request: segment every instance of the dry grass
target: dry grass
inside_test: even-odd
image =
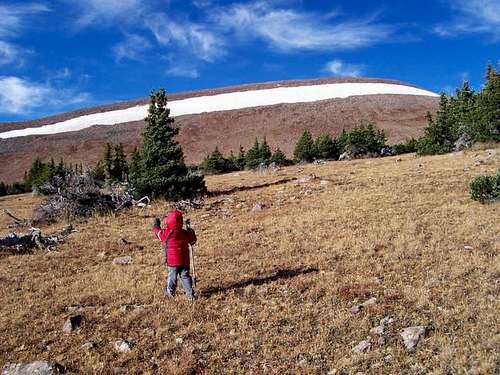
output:
[[[162,214],[166,204],[158,203],[149,211],[132,211],[115,216],[95,218],[78,224],[79,231],[55,253],[44,253],[0,258],[0,333],[0,363],[52,359],[66,366],[73,373],[111,373],[113,367],[127,367],[130,373],[328,373],[407,374],[498,374],[500,364],[499,303],[499,204],[482,205],[468,199],[468,181],[477,174],[492,173],[500,166],[499,148],[489,159],[486,151],[417,158],[408,156],[291,167],[278,172],[259,175],[249,172],[207,178],[210,190],[227,190],[240,186],[267,184],[312,173],[329,182],[282,183],[210,198],[211,207],[186,213],[194,223],[200,241],[196,248],[199,279],[197,302],[191,306],[180,292],[174,301],[163,298],[162,290],[165,274],[161,264],[160,245],[150,233],[152,217]],[[374,346],[365,354],[354,354],[351,350],[386,315],[396,319],[387,329],[387,344]],[[403,327],[425,324],[433,328],[413,355],[406,352],[398,334]],[[83,326],[72,334],[63,334],[61,328],[69,313],[64,309],[73,304],[97,306],[84,312]],[[129,354],[115,354],[111,343],[118,339],[128,339],[135,345]],[[374,295],[379,302],[356,315],[349,307]],[[122,254],[133,255],[134,263],[128,266],[114,266],[111,259]],[[13,207],[32,198],[11,197],[0,200],[0,207]],[[122,313],[119,305],[129,303],[145,304],[145,309]],[[264,212],[250,212],[256,201],[266,204]],[[89,340],[97,345],[88,351],[79,347]],[[124,247],[116,242],[122,236],[134,244]],[[463,250],[465,245],[474,247],[472,251]],[[485,161],[474,166],[477,159]]]

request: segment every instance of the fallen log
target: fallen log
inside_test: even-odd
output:
[[[22,219],[15,216],[8,209],[4,209],[4,214],[11,218],[13,220],[14,224],[13,226],[18,227],[27,227],[31,226],[31,225],[30,221],[26,219]]]
[[[36,248],[41,250],[52,251],[61,243],[64,242],[65,238],[71,233],[76,232],[76,229],[71,224],[54,233],[44,236],[39,228],[31,228],[29,233],[20,236],[15,233],[12,233],[7,236],[0,239],[0,251],[5,252],[9,252],[17,254],[27,253]]]

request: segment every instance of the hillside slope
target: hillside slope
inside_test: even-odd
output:
[[[198,300],[191,306],[180,291],[175,300],[166,300],[161,291],[165,277],[159,244],[150,232],[152,217],[164,214],[166,204],[159,202],[150,209],[125,212],[115,217],[100,217],[76,224],[79,231],[55,252],[0,257],[0,305],[7,307],[0,310],[0,363],[51,359],[67,367],[69,373],[111,373],[116,366],[128,369],[129,373],[312,373],[423,374],[495,373],[498,365],[499,288],[499,204],[482,205],[469,199],[467,189],[471,177],[496,171],[500,164],[500,148],[488,150],[429,157],[406,156],[290,167],[262,174],[244,172],[207,178],[208,187],[220,195],[208,200],[202,209],[187,212],[197,231]],[[429,327],[414,353],[407,353],[399,334],[403,328],[418,325]],[[84,306],[82,327],[70,334],[60,333],[70,306]],[[34,198],[26,194],[20,202],[18,196],[0,198],[0,208],[9,208],[24,217]],[[115,353],[112,342],[123,338],[134,344],[128,354]],[[369,333],[385,317],[393,318],[382,336]],[[371,348],[358,355],[351,349],[371,335]],[[112,265],[114,256],[131,255],[134,262],[127,266]],[[350,308],[374,296],[378,300],[356,314]],[[121,305],[138,304],[145,308],[122,312]],[[1,234],[8,233],[6,218],[0,217]],[[262,212],[251,212],[258,201],[266,206]],[[120,237],[133,242],[129,246],[119,245]],[[93,342],[94,348],[81,349],[82,343]]]
[[[176,122],[180,128],[179,141],[185,151],[187,163],[197,163],[218,145],[222,152],[237,151],[240,145],[249,148],[256,138],[266,136],[272,147],[279,147],[290,156],[296,141],[305,128],[309,128],[315,136],[326,131],[336,136],[343,129],[350,129],[363,120],[376,122],[379,127],[385,130],[390,144],[409,137],[420,135],[426,124],[426,113],[437,109],[438,99],[434,94],[397,81],[369,79],[325,79],[306,81],[285,81],[233,87],[170,95],[171,103],[208,98],[221,97],[221,104],[216,101],[210,105],[239,106],[249,106],[232,110],[219,110],[197,113],[200,109],[184,105],[183,110],[193,114],[176,116]],[[0,180],[10,182],[21,178],[35,157],[63,159],[73,163],[82,161],[88,165],[93,165],[102,154],[103,146],[106,142],[124,142],[127,152],[140,145],[141,133],[144,123],[141,119],[145,109],[146,99],[132,101],[67,113],[35,121],[0,124],[0,138],[9,131],[25,132],[36,131],[52,124],[68,129],[74,126],[84,126],[89,116],[98,115],[131,109],[133,121],[112,125],[87,127],[78,131],[44,135],[32,135],[0,139],[0,156],[4,162],[0,164]],[[359,85],[376,85],[383,93],[389,85],[391,92],[407,92],[412,94],[375,94],[340,97],[349,92],[359,92]],[[326,93],[333,98],[318,101],[290,103],[286,100],[311,100]],[[300,87],[307,87],[309,96],[302,94]],[[358,85],[352,87],[352,91],[346,91],[344,85]],[[249,94],[242,105],[240,95]],[[256,105],[267,101],[271,103],[280,102],[280,104]],[[293,92],[271,91],[297,89]],[[335,84],[344,88],[337,91]],[[116,118],[125,119],[121,114]]]

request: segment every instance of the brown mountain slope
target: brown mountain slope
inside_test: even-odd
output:
[[[327,100],[310,103],[288,104],[182,116],[176,118],[176,124],[181,128],[178,139],[184,150],[187,163],[197,163],[217,145],[222,152],[238,151],[239,145],[248,148],[257,136],[261,138],[265,136],[273,149],[279,146],[286,154],[291,155],[296,141],[304,129],[310,129],[315,136],[326,132],[336,135],[344,129],[350,129],[363,120],[375,122],[377,126],[385,131],[389,143],[395,143],[409,137],[420,135],[426,124],[426,111],[434,112],[438,105],[438,98],[422,96],[402,95],[369,95]],[[35,157],[46,159],[52,157],[56,160],[62,158],[69,163],[82,162],[86,165],[92,165],[102,156],[103,146],[106,142],[123,143],[127,152],[140,145],[143,120],[110,126],[95,126],[81,131],[39,136],[30,136],[5,139],[0,139],[0,180],[10,182],[21,179]],[[2,130],[34,127],[75,117],[75,112],[79,115],[93,113],[97,109],[89,109],[51,117],[38,121],[1,125]],[[114,107],[107,106],[105,110],[125,108],[138,104],[138,100],[119,104]],[[266,88],[298,82],[304,84],[303,80],[283,83],[270,83],[257,88]],[[241,86],[237,89],[256,88],[252,86]],[[217,89],[213,93],[220,93],[225,89]],[[179,99],[181,94],[169,98]]]

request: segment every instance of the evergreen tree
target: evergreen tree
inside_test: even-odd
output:
[[[246,167],[250,169],[253,169],[259,166],[261,162],[261,147],[259,143],[257,137],[253,145],[246,154],[245,163]]]
[[[261,163],[267,163],[271,157],[272,155],[271,149],[270,148],[267,142],[266,137],[264,137],[263,141],[259,146],[259,157],[261,161]]]
[[[114,147],[113,167],[112,170],[113,174],[113,178],[118,181],[125,181],[127,175],[129,171],[128,165],[124,151],[122,143],[120,143]]]
[[[108,142],[109,143],[106,143],[105,149],[103,157],[104,168],[107,180],[110,181],[114,179],[114,175],[113,156],[113,149],[112,144]]]
[[[201,169],[207,172],[214,173],[224,173],[229,171],[227,166],[228,162],[219,150],[217,146],[216,146],[215,150],[204,159],[200,165],[200,169]]]
[[[318,137],[314,142],[314,152],[315,158],[326,159],[333,159],[337,160],[340,155],[340,150],[338,145],[336,141],[328,134],[323,134]]]
[[[105,183],[106,179],[106,173],[104,165],[104,162],[101,160],[99,160],[90,173],[93,178],[100,187]]]
[[[306,129],[296,144],[294,152],[294,160],[297,162],[301,162],[303,161],[310,162],[314,160],[314,144],[312,136],[309,130]]]
[[[351,155],[356,156],[364,155],[368,153],[379,153],[382,147],[384,147],[386,139],[383,131],[376,128],[374,124],[368,123],[368,125],[362,124],[356,127],[348,133],[345,142],[345,151],[349,152]]]
[[[246,160],[246,156],[244,148],[240,145],[239,147],[239,151],[238,155],[235,160],[235,164],[238,170],[242,170],[245,168]]]
[[[182,149],[175,140],[178,130],[174,125],[174,120],[170,115],[170,111],[167,107],[167,96],[164,89],[151,93],[148,114],[145,120],[146,124],[143,134],[143,144],[138,161],[138,165],[130,176],[132,182],[138,194],[143,195],[150,195],[154,197],[162,196],[166,198],[188,198],[206,193],[206,188],[203,177],[191,174],[184,162],[184,157]]]
[[[7,185],[2,181],[0,181],[0,196],[4,196],[8,194],[7,193],[8,185]]]
[[[489,63],[487,73],[487,79],[484,87],[477,99],[476,116],[477,120],[474,127],[471,132],[475,141],[484,141],[491,140],[500,141],[500,73],[495,71],[492,65]]]
[[[270,158],[270,162],[275,164],[278,166],[283,166],[288,164],[288,159],[287,161],[285,154],[279,149],[281,148],[277,148]]]

